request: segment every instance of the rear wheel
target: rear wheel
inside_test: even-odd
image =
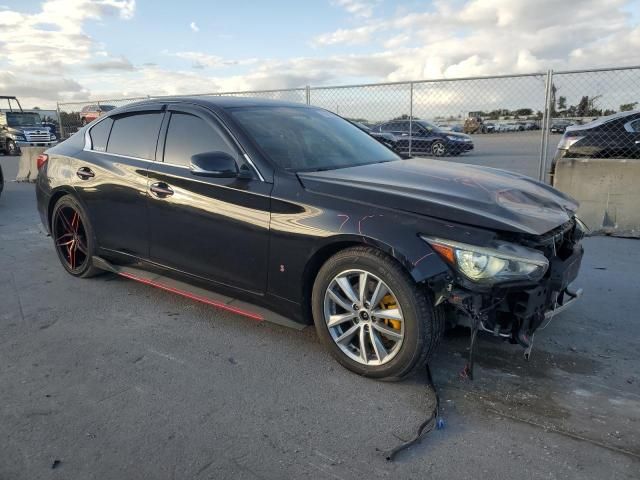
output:
[[[313,288],[312,301],[313,317],[318,334],[335,358],[345,367],[361,375],[389,380],[397,380],[410,374],[418,367],[423,366],[435,348],[442,333],[443,324],[442,315],[433,308],[427,295],[413,280],[396,261],[379,251],[368,247],[354,247],[338,253],[327,261],[319,271]]]
[[[445,155],[446,153],[446,149],[445,145],[442,141],[436,140],[438,141],[433,142],[431,146],[431,154],[437,157],[441,157]]]
[[[93,233],[87,217],[81,205],[71,196],[67,195],[61,198],[54,207],[51,222],[51,230],[55,248],[60,261],[67,272],[78,277],[89,277],[101,272],[92,265],[94,246]]]

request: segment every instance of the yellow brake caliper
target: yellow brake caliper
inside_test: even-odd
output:
[[[380,308],[384,310],[397,308],[397,305],[392,295],[387,293],[382,299],[380,303]],[[384,323],[394,329],[399,330],[401,329],[401,323],[399,320],[389,319],[384,319]]]

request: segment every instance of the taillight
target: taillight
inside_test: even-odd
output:
[[[36,161],[37,169],[39,170],[43,169],[42,168],[47,162],[49,158],[47,154],[41,154],[37,157]]]

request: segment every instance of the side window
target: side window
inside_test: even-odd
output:
[[[113,123],[114,123],[112,118],[107,118],[96,125],[92,127],[89,133],[91,140],[92,146],[92,150],[100,152],[105,152],[106,150],[107,144]]]
[[[160,112],[152,113],[137,113],[116,117],[114,121],[108,141],[107,152],[150,160],[154,160],[157,143],[162,117]]]
[[[171,164],[185,166],[189,166],[191,157],[196,154],[217,151],[223,151],[237,159],[235,149],[225,139],[222,134],[200,118],[190,114],[174,112],[171,116],[167,131],[165,144],[164,161]]]
[[[392,132],[394,128],[395,123],[386,123],[388,124],[384,124],[380,127],[380,131],[383,132]]]
[[[409,133],[409,123],[407,122],[399,122],[398,121],[397,126],[394,130],[395,131],[403,133]]]
[[[633,121],[629,124],[629,126],[631,131],[634,132],[640,132],[640,119],[637,120]]]

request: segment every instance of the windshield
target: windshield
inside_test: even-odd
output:
[[[415,121],[415,123],[423,127],[428,131],[433,131],[438,132],[442,129],[435,125],[423,120],[418,120],[420,121]]]
[[[7,112],[6,115],[7,120],[7,124],[12,127],[37,126],[41,126],[42,121],[38,113],[19,113]]]
[[[327,170],[396,160],[400,157],[354,125],[338,116],[323,110],[305,107],[272,107],[230,108],[232,116],[257,144],[273,163],[289,171]]]

